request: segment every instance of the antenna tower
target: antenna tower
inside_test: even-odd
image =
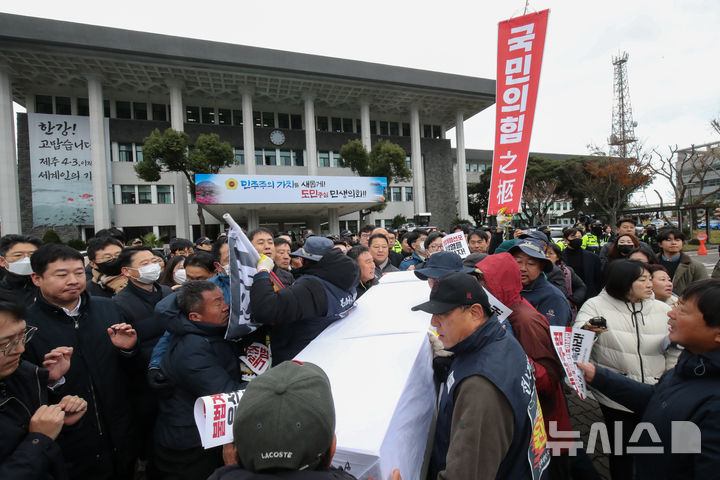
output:
[[[627,63],[629,56],[627,52],[624,52],[620,55],[613,57],[612,61],[614,68],[614,102],[612,116],[612,132],[608,142],[611,147],[611,155],[622,158],[627,158],[628,151],[631,150],[631,144],[637,141],[634,131],[637,124],[633,119],[629,90],[629,84],[627,76]]]

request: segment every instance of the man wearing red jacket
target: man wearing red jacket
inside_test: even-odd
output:
[[[535,382],[549,440],[553,439],[551,431],[572,431],[567,404],[562,390],[563,370],[552,343],[548,321],[526,300],[521,297],[522,284],[520,270],[513,256],[508,253],[499,253],[485,258],[475,265],[483,274],[481,282],[488,291],[512,311],[507,320],[511,325],[514,335],[535,367]],[[567,449],[563,449],[561,455],[553,455],[548,471],[550,479],[569,479],[569,459]],[[550,429],[550,422],[556,422],[555,428]]]

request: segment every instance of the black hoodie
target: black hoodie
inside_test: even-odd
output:
[[[250,303],[254,321],[274,326],[271,332],[271,343],[274,366],[282,361],[291,359],[332,322],[342,317],[349,310],[355,297],[355,289],[360,277],[358,264],[338,249],[332,249],[318,261],[309,264],[299,270],[299,276],[295,283],[286,288],[275,291],[268,272],[261,272],[255,275],[250,291]],[[348,297],[353,299],[347,304]]]

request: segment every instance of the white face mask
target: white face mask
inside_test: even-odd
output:
[[[154,263],[141,267],[137,269],[141,277],[135,279],[138,281],[145,284],[151,284],[157,281],[161,275],[162,269],[158,263]]]
[[[185,269],[179,269],[174,272],[173,276],[173,280],[174,280],[176,284],[180,285],[184,284],[187,280],[186,271]]]
[[[29,276],[32,272],[31,261],[29,257],[26,257],[22,259],[14,262],[8,262],[8,271],[16,275],[25,276]]]

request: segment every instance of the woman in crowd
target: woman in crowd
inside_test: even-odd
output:
[[[565,277],[566,296],[573,312],[573,319],[578,310],[583,303],[585,299],[587,291],[586,286],[582,279],[574,272],[574,270],[565,263],[562,258],[562,250],[558,245],[553,242],[548,244],[545,254],[561,271]]]
[[[159,280],[160,285],[165,285],[174,289],[177,288],[186,281],[186,277],[184,267],[185,256],[181,255],[176,255],[170,259],[167,263]]]
[[[648,265],[648,270],[651,274],[655,299],[667,303],[670,307],[674,307],[678,302],[678,297],[673,292],[673,283],[665,267],[658,264]]]
[[[617,237],[609,249],[607,258],[609,262],[620,259],[628,259],[633,250],[639,247],[639,243],[636,237],[629,234],[624,234]]]
[[[617,260],[607,265],[607,284],[599,295],[588,300],[579,311],[574,326],[594,331],[598,336],[593,346],[590,358],[593,363],[642,383],[655,384],[664,372],[673,366],[677,355],[665,350],[667,333],[667,314],[670,309],[668,305],[652,298],[653,292],[651,276],[645,264],[632,260]],[[643,412],[634,412],[598,392],[594,392],[600,405],[610,438],[615,438],[615,422],[622,422],[622,438],[626,445]],[[614,480],[633,478],[633,457],[609,455],[611,475]],[[595,325],[600,316],[606,321],[605,328]]]
[[[439,232],[431,232],[427,237],[424,242],[424,246],[428,256],[443,250],[442,241],[444,234]]]

